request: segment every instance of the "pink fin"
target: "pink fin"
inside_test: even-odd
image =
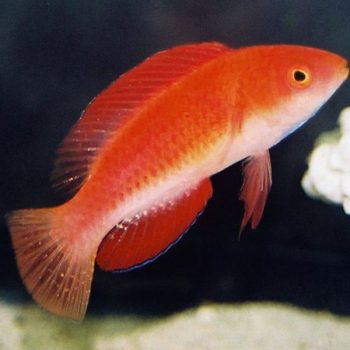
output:
[[[165,89],[217,57],[231,50],[225,46],[216,42],[180,46],[157,53],[126,73],[121,76],[91,102],[77,123],[66,137],[58,151],[58,155],[52,177],[54,187],[72,191],[78,190],[87,176],[91,165],[103,146],[107,143],[111,135],[114,135],[118,128],[133,117],[143,106],[147,101],[157,98]]]
[[[244,201],[245,206],[245,210],[240,229],[240,233],[242,231],[249,221],[251,221],[251,226],[254,230],[259,223],[263,213],[269,191],[272,184],[271,165],[270,160],[269,151],[265,151],[262,155],[250,157],[244,165],[243,173],[244,179],[241,190],[240,199]]]
[[[20,274],[29,292],[38,303],[49,311],[68,318],[79,320],[84,317],[89,299],[92,278],[94,267],[95,251],[84,255],[80,247],[76,249],[59,235],[59,227],[54,226],[55,216],[55,209],[20,210],[9,214],[8,222]]]
[[[190,192],[184,195],[173,203],[162,203],[145,213],[141,213],[130,220],[125,220],[121,223],[106,236],[99,247],[96,260],[101,269],[109,271],[114,270],[123,270],[137,267],[153,260],[173,245],[189,227],[204,208],[208,200],[212,194],[212,188],[210,180],[206,179]]]

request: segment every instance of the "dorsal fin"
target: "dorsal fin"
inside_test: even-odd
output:
[[[96,261],[100,268],[107,271],[123,271],[136,268],[152,261],[165,252],[174,244],[178,241],[203,210],[212,194],[212,187],[209,179],[204,179],[197,187],[190,190],[179,198],[172,202],[159,203],[146,212],[139,213],[133,218],[127,219],[120,223],[108,233],[99,246]]]
[[[157,53],[126,73],[121,76],[91,102],[81,116],[79,120],[66,137],[58,150],[52,178],[54,187],[62,188],[71,192],[79,189],[88,174],[90,166],[101,149],[111,136],[143,106],[145,102],[157,97],[168,87],[212,60],[232,49],[216,42],[180,46]]]

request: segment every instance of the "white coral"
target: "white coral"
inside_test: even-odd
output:
[[[302,180],[302,186],[305,192],[310,196],[314,198],[318,198],[331,203],[343,205],[344,211],[350,215],[350,107],[346,107],[341,113],[338,120],[339,128],[335,130],[321,134],[317,141],[314,149],[308,159],[308,168]]]

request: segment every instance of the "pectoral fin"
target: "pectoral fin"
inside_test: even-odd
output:
[[[269,191],[272,184],[271,165],[269,152],[268,150],[260,155],[251,157],[244,163],[243,174],[244,178],[242,187],[241,189],[240,198],[244,203],[245,210],[240,229],[241,233],[249,221],[251,222],[251,226],[254,230],[259,223],[263,213]]]

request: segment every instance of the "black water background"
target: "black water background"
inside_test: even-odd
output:
[[[350,58],[350,3],[343,1],[193,1],[65,1],[3,0],[0,6],[0,216],[13,209],[54,205],[63,200],[50,187],[49,178],[57,147],[89,101],[116,77],[156,51],[182,43],[218,40],[235,47],[257,44],[293,43],[321,47]],[[241,182],[240,165],[234,166],[213,178],[215,194],[202,217],[178,245],[154,263],[141,270],[120,275],[95,272],[90,312],[101,313],[120,311],[135,313],[162,313],[171,312],[206,300],[242,302],[254,300],[281,301],[312,309],[325,309],[340,314],[350,315],[350,220],[341,209],[308,199],[300,188],[300,180],[306,168],[305,160],[318,133],[335,128],[337,113],[350,102],[348,82],[318,114],[314,120],[272,150],[273,186],[262,223],[256,231],[247,231],[238,242],[238,230],[243,208],[237,198]],[[0,250],[0,296],[10,301],[30,301],[18,276],[5,220],[1,219]]]

